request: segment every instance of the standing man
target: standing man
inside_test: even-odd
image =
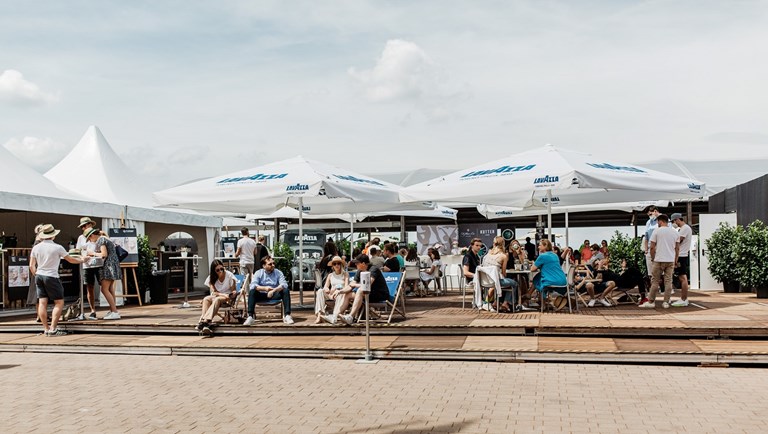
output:
[[[257,243],[249,235],[249,231],[245,226],[241,230],[242,237],[238,241],[235,256],[239,258],[240,274],[246,277],[253,275],[254,271],[255,258]]]
[[[650,239],[655,229],[659,227],[657,219],[660,213],[656,206],[651,205],[648,209],[647,212],[649,219],[646,223],[643,241],[643,252],[645,255],[647,270],[647,275],[652,276],[653,263],[650,251]]]
[[[535,244],[532,243],[530,237],[526,237],[526,242],[524,246],[529,261],[533,261],[536,259],[537,251]]]
[[[87,297],[91,313],[85,318],[89,320],[96,320],[97,318],[95,307],[95,284],[98,267],[94,267],[92,268],[84,268],[84,275],[87,293]],[[77,227],[84,232],[77,238],[76,249],[80,250],[84,249],[91,252],[95,252],[96,246],[94,242],[90,242],[84,235],[89,229],[96,227],[96,222],[88,217],[81,217],[79,226]]]
[[[639,306],[642,308],[655,308],[655,300],[656,294],[659,289],[662,276],[663,275],[665,289],[664,294],[664,300],[662,307],[666,309],[670,307],[669,303],[672,292],[672,279],[675,265],[678,261],[679,247],[679,236],[676,230],[669,226],[669,218],[665,214],[661,214],[657,217],[658,227],[653,232],[650,241],[650,254],[653,265],[652,284],[648,301]]]
[[[589,240],[585,240],[579,252],[582,263],[588,264],[590,260],[591,260],[593,252],[591,248],[590,242]]]
[[[258,235],[258,242],[255,250],[254,265],[255,270],[261,269],[261,259],[270,255],[268,248],[266,246],[266,237],[263,235]]]
[[[44,327],[44,335],[49,336],[55,336],[66,335],[66,331],[59,329],[57,325],[63,309],[64,301],[64,290],[58,275],[59,263],[62,258],[71,263],[76,264],[82,263],[82,259],[76,259],[69,255],[63,247],[53,242],[54,238],[61,231],[55,229],[53,225],[47,224],[42,227],[38,236],[41,242],[33,247],[30,256],[30,271],[35,277],[36,292],[39,300],[38,307],[38,315]],[[54,302],[50,330],[48,326],[47,306],[50,298]]]
[[[280,270],[275,268],[275,261],[271,256],[263,257],[260,265],[263,267],[254,274],[253,282],[250,285],[248,297],[248,316],[243,325],[250,326],[255,322],[255,303],[281,299],[283,304],[284,312],[283,322],[286,324],[295,324],[291,316],[291,308],[290,293],[287,282],[283,274]]]
[[[462,262],[463,275],[466,279],[467,286],[472,283],[476,269],[480,264],[480,259],[478,253],[482,246],[482,240],[478,238],[473,238],[470,244],[470,248],[465,255]]]
[[[685,223],[680,213],[673,213],[670,218],[672,219],[673,225],[678,228],[679,240],[679,253],[676,265],[675,272],[679,276],[681,287],[681,298],[670,304],[674,307],[685,307],[689,305],[687,298],[688,294],[689,286],[688,276],[690,275],[690,260],[689,255],[692,237],[693,233],[691,227]]]

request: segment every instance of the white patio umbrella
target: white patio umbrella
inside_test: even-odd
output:
[[[202,180],[156,192],[152,195],[158,206],[177,207],[202,211],[241,213],[260,213],[269,214],[293,201],[297,202],[297,208],[304,212],[299,212],[300,256],[303,257],[303,237],[302,220],[305,212],[319,214],[386,211],[393,209],[417,209],[430,208],[431,204],[416,203],[403,204],[398,200],[399,186],[327,164],[298,156],[293,158]],[[303,287],[300,291],[300,303],[303,303]]]
[[[582,205],[562,206],[552,204],[551,209],[552,214],[565,213],[565,241],[567,246],[569,241],[569,225],[568,221],[569,213],[574,212],[583,212],[608,210],[629,212],[640,211],[652,205],[659,207],[664,207],[669,205],[669,201],[665,200],[647,201]],[[546,207],[537,207],[533,206],[525,208],[508,207],[483,204],[478,204],[476,207],[477,211],[487,219],[494,219],[540,215],[549,211]]]
[[[534,206],[547,207],[548,225],[551,234],[551,209],[554,201],[561,206],[667,199],[672,200],[688,197],[700,197],[705,192],[703,183],[693,179],[676,176],[630,164],[613,162],[587,154],[561,149],[548,145],[543,147],[521,153],[453,173],[403,189],[400,196],[403,202],[430,200],[445,202],[468,202],[524,208]]]

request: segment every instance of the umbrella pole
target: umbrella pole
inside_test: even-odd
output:
[[[298,205],[299,211],[299,253],[298,270],[300,286],[299,289],[299,305],[303,307],[303,286],[304,282],[303,267],[303,198],[299,197]]]
[[[565,247],[567,248],[569,245],[569,214],[567,210],[565,212]]]
[[[348,262],[352,260],[353,258],[353,248],[354,230],[354,226],[355,214],[350,214],[350,237],[349,254],[349,258]]]
[[[547,202],[548,222],[547,221],[548,227],[548,238],[551,243],[552,241],[552,213],[551,204],[552,200],[551,189],[547,189],[547,198],[548,198]]]

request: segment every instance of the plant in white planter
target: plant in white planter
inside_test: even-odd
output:
[[[768,258],[768,226],[760,220],[756,220],[751,223],[741,233],[735,250],[738,256],[736,266],[739,282],[744,286],[748,288],[754,288],[762,293],[757,295],[762,298],[768,297],[768,267],[766,267],[766,258]]]
[[[709,263],[708,269],[713,278],[717,281],[723,283],[725,292],[738,292],[738,286],[739,276],[737,266],[739,259],[737,251],[737,247],[743,229],[739,226],[732,226],[727,223],[720,223],[718,229],[713,232],[710,238],[705,241],[707,252],[707,256]]]

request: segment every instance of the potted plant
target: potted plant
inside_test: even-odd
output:
[[[608,248],[610,264],[610,269],[616,272],[621,272],[622,260],[625,260],[628,268],[636,268],[646,275],[646,267],[645,256],[642,251],[641,244],[641,237],[631,237],[616,230],[614,235],[611,239]]]
[[[713,278],[717,281],[723,283],[724,288],[724,292],[729,293],[739,292],[739,271],[737,267],[739,260],[737,248],[743,228],[739,226],[732,226],[727,223],[723,222],[719,226],[705,242],[706,246],[706,255],[709,262],[708,269]]]
[[[735,249],[737,256],[736,267],[739,281],[741,285],[747,288],[754,288],[758,298],[768,298],[768,269],[765,263],[765,258],[768,257],[768,226],[760,220],[756,220],[751,223],[740,233],[740,237]]]

